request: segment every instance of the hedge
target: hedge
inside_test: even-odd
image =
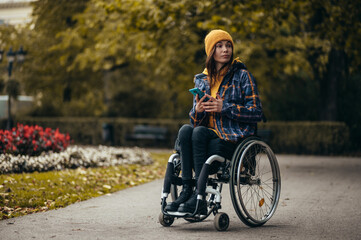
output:
[[[69,133],[75,144],[84,145],[100,145],[98,144],[121,146],[158,147],[167,148],[172,148],[179,128],[189,120],[159,119],[137,119],[115,118],[27,118],[17,119],[17,122],[29,125],[38,125],[44,127],[57,128],[64,133]],[[347,124],[340,122],[276,122],[260,123],[258,128],[260,133],[270,132],[270,136],[266,140],[274,151],[276,153],[302,154],[335,155],[344,154],[348,152],[349,138],[349,130]],[[139,125],[161,127],[167,130],[164,140],[153,140],[149,139],[139,140],[130,139],[129,136],[134,132],[134,127]],[[111,134],[110,138],[104,136],[106,128]],[[2,125],[5,126],[6,121],[4,120]]]
[[[160,119],[140,119],[118,118],[28,118],[17,119],[17,122],[30,125],[39,125],[43,127],[57,128],[64,133],[69,133],[75,144],[86,145],[97,145],[102,144],[106,145],[125,146],[156,147],[172,148],[177,135],[178,129],[184,124],[189,122],[186,120]],[[166,129],[165,139],[157,141],[149,139],[150,140],[138,140],[130,139],[135,127],[140,125],[162,127]],[[110,127],[111,134],[110,139],[105,139],[104,134],[104,126]]]
[[[337,154],[338,155],[347,153],[350,149],[348,148],[349,144],[349,128],[345,123],[339,122],[268,122],[264,124],[259,124],[259,129],[269,129],[271,132],[269,143],[275,152],[283,153],[304,154],[331,155]]]

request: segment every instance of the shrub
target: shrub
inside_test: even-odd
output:
[[[271,136],[269,142],[273,150],[278,153],[308,154],[327,155],[343,154],[348,151],[349,139],[349,130],[347,125],[342,122],[268,122],[264,124],[260,124],[259,129],[266,129],[271,130]]]
[[[59,132],[59,129],[54,130],[50,128],[43,128],[37,125],[33,126],[18,124],[17,127],[10,130],[0,130],[0,153],[7,153],[15,155],[39,156],[42,152],[46,152],[50,151],[55,152],[59,152],[65,150],[71,142],[69,134],[63,134]]]
[[[113,144],[116,146],[133,146],[150,147],[173,148],[179,129],[184,123],[189,123],[189,119],[136,119],[114,118],[33,118],[27,117],[17,121],[24,124],[33,125],[38,124],[44,126],[53,128],[58,127],[63,132],[68,132],[71,136],[75,144],[82,145],[93,145],[106,144],[102,139],[102,124],[106,123],[113,126]],[[330,155],[350,154],[350,134],[352,130],[344,122],[310,122],[306,121],[298,122],[290,122],[270,121],[266,123],[259,123],[259,130],[267,130],[271,132],[268,141],[273,150],[277,153],[309,154]],[[134,127],[138,125],[142,125],[162,127],[167,128],[166,141],[161,142],[141,140],[135,141],[127,139],[128,135],[132,134]],[[6,126],[6,120],[2,124]]]

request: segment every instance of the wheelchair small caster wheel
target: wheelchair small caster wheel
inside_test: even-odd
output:
[[[225,213],[221,213],[221,212],[216,214],[214,220],[214,224],[215,228],[219,231],[226,231],[229,226],[229,218],[227,214]]]
[[[168,227],[172,225],[174,221],[174,217],[164,215],[163,213],[160,213],[159,218],[158,218],[161,225],[165,227]]]

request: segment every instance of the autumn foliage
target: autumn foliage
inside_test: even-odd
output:
[[[63,134],[59,132],[59,129],[54,130],[50,128],[44,128],[40,126],[31,126],[19,124],[18,123],[17,128],[13,128],[10,130],[0,130],[0,153],[7,153],[15,155],[22,155],[37,156],[44,152],[52,151],[53,152],[59,152],[65,150],[69,145],[71,141],[69,134]]]

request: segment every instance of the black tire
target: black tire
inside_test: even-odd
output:
[[[162,213],[161,212],[158,219],[161,225],[165,227],[168,227],[172,225],[174,221],[174,217],[169,216],[165,215]]]
[[[226,231],[228,229],[229,225],[229,218],[227,214],[225,213],[220,212],[216,214],[214,220],[214,224],[215,228],[219,231]]]
[[[230,190],[232,202],[235,210],[238,216],[242,222],[249,226],[254,227],[260,226],[266,223],[273,215],[277,207],[279,201],[281,186],[280,172],[276,157],[270,147],[263,141],[256,137],[249,137],[242,142],[237,148],[233,156],[231,170]]]

